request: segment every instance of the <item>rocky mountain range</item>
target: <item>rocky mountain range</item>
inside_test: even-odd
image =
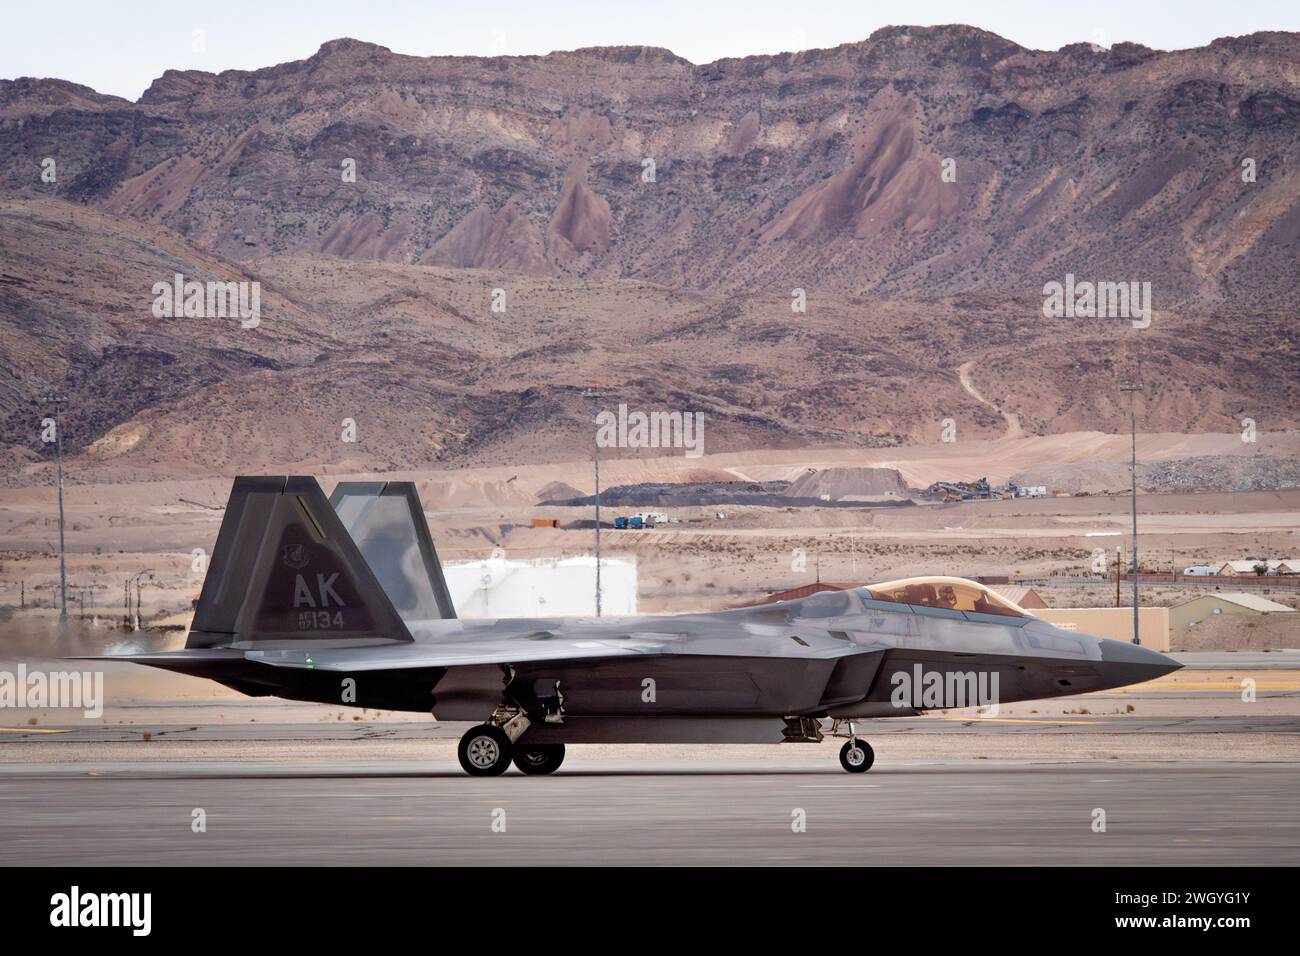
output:
[[[189,462],[198,470],[323,463],[386,467],[507,454],[568,455],[588,442],[586,387],[596,382],[618,401],[706,410],[715,446],[934,441],[945,418],[967,436],[1125,426],[1115,378],[1142,358],[1144,425],[1152,430],[1236,430],[1246,414],[1268,429],[1295,428],[1300,379],[1294,331],[1300,224],[1300,34],[1262,33],[1169,53],[1129,44],[1035,52],[973,27],[890,27],[844,47],[694,65],[660,48],[598,48],[523,57],[412,57],[352,39],[329,42],[309,59],[250,72],[167,71],[134,103],[53,78],[0,81],[0,384],[8,471],[24,469],[43,456],[29,410],[34,387],[67,391],[69,446],[128,469]],[[254,330],[217,318],[160,319],[150,311],[153,285],[173,277],[261,283],[264,321]],[[1044,319],[1043,285],[1066,280],[1150,283],[1154,321],[1143,329],[1124,319]],[[355,419],[364,440],[340,442],[338,421]]]

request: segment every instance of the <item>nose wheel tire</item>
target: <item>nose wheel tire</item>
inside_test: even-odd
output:
[[[866,741],[856,738],[851,738],[841,749],[839,758],[843,769],[851,773],[862,773],[868,771],[874,763],[874,751]]]
[[[521,772],[531,775],[551,774],[558,769],[564,759],[565,749],[563,744],[536,745],[516,747],[513,756],[513,763]]]
[[[482,724],[472,728],[462,736],[458,749],[458,758],[463,769],[469,774],[475,776],[493,776],[503,774],[510,765],[514,747],[509,738],[501,728],[491,724]]]

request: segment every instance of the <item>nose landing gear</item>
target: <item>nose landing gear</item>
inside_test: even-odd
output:
[[[874,762],[874,751],[866,741],[853,737],[841,747],[839,759],[842,766],[846,771],[853,773],[862,773],[870,769]]]
[[[839,759],[844,770],[851,773],[862,773],[870,770],[874,763],[875,756],[874,751],[866,741],[856,737],[853,721],[848,721],[848,740],[840,750]],[[838,720],[833,723],[832,734],[838,736]]]

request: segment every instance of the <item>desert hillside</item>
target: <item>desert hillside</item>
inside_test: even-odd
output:
[[[1276,32],[1222,40],[1200,49],[1164,53],[1129,44],[1033,52],[973,27],[892,27],[845,47],[694,65],[661,49],[608,47],[518,58],[413,58],[353,39],[327,43],[310,59],[250,72],[166,72],[136,104],[51,78],[0,82],[0,473],[20,483],[45,466],[33,393],[56,387],[69,398],[64,439],[85,470],[121,478],[280,469],[374,471],[439,464],[571,460],[589,444],[592,411],[618,404],[703,412],[708,449],[930,445],[951,421],[956,440],[1127,429],[1127,406],[1115,383],[1142,365],[1141,430],[1237,434],[1248,417],[1265,433],[1294,429],[1300,386],[1292,309],[1300,231],[1298,36]],[[247,330],[230,318],[156,318],[150,290],[179,273],[192,280],[259,283],[263,320]],[[1153,319],[1043,319],[1043,285],[1070,274],[1086,280],[1150,282]]]
[[[412,57],[350,38],[327,43],[311,58],[251,72],[166,72],[134,104],[55,80],[0,81],[0,181],[9,193],[58,196],[123,216],[162,224],[228,259],[311,255],[585,278],[636,277],[671,287],[726,288],[788,296],[793,285],[899,297],[1019,293],[1029,295],[1062,274],[1153,282],[1165,307],[1210,302],[1257,309],[1287,305],[1300,230],[1297,211],[1300,36],[1274,32],[1221,40],[1201,49],[1165,53],[1126,43],[1104,51],[1081,43],[1053,52],[1027,50],[981,29],[889,27],[860,42],[834,48],[694,65],[662,49],[599,48],[524,57]],[[58,183],[44,184],[37,174],[45,156],[59,160]],[[1245,158],[1254,160],[1256,182],[1241,182]],[[355,162],[355,182],[344,181],[343,161]],[[944,159],[954,159],[952,182],[940,176]]]

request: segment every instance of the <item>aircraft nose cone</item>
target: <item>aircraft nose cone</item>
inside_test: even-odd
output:
[[[1167,656],[1131,642],[1106,639],[1100,639],[1102,660],[1107,666],[1107,671],[1116,681],[1115,687],[1152,680],[1181,668],[1182,664]]]

